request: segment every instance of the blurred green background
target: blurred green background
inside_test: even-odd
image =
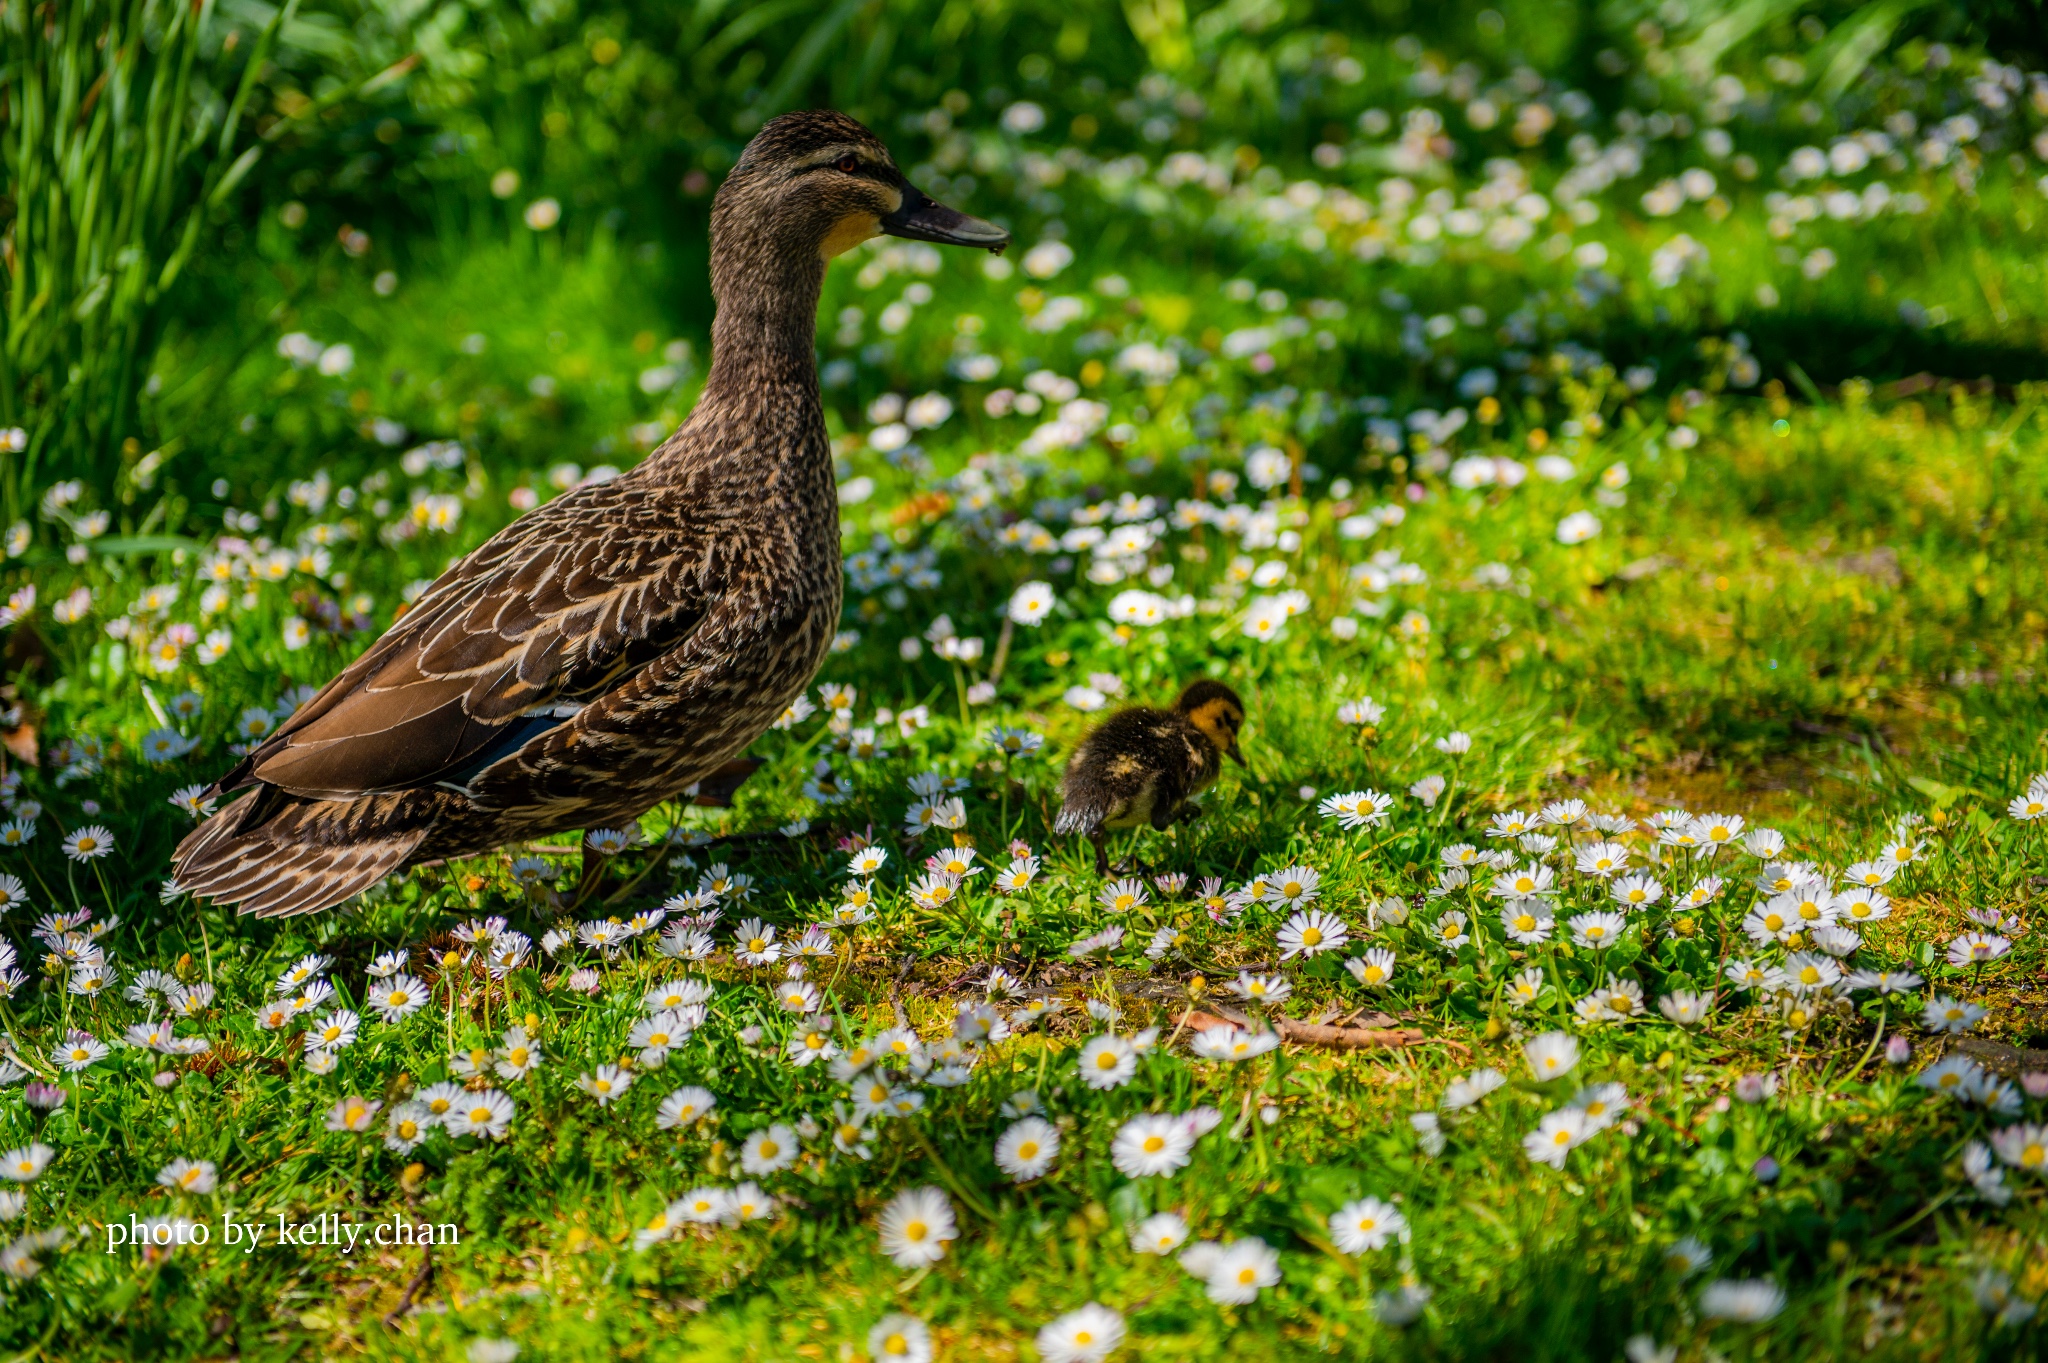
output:
[[[1745,141],[1792,147],[1912,104],[1955,52],[1986,48],[2023,67],[2048,43],[2037,0],[1966,4],[1506,0],[1490,3],[1133,0],[1082,6],[1003,0],[771,0],[767,3],[511,3],[507,0],[74,1],[4,10],[6,342],[0,422],[26,431],[0,482],[10,519],[58,476],[81,476],[123,507],[127,530],[175,527],[220,475],[243,488],[330,453],[341,423],[308,417],[251,441],[240,428],[268,374],[245,363],[287,323],[363,332],[422,388],[450,356],[405,352],[427,280],[440,316],[469,311],[497,344],[490,366],[531,344],[562,350],[625,343],[644,332],[701,342],[706,329],[705,238],[710,193],[760,121],[785,108],[831,104],[871,123],[918,179],[1035,237],[1048,221],[1090,243],[1096,268],[1127,261],[1194,284],[1257,264],[1275,284],[1369,298],[1391,269],[1327,261],[1091,190],[1067,165],[1183,151],[1246,156],[1285,175],[1387,169],[1352,145],[1424,94],[1463,103],[1483,89],[1575,94],[1595,127],[1619,109],[1651,114],[1645,180],[1685,163],[1659,109],[1685,119],[1716,71],[1746,74]],[[1951,326],[1910,325],[1891,296],[1834,283],[1776,312],[1720,297],[1687,316],[1621,295],[1571,320],[1614,358],[1683,364],[1702,328],[1742,326],[1767,371],[1793,361],[1817,382],[1932,371],[2011,382],[2037,372],[2043,335],[2037,276],[1953,290],[1992,301],[1982,327],[1950,305]],[[2027,215],[1971,214],[1960,234],[1890,231],[1872,243],[1889,265],[1943,288],[1942,276],[2003,271]],[[1568,169],[1570,126],[1526,138],[1506,121],[1486,133],[1462,126],[1436,177],[1475,173],[1490,155]],[[1417,386],[1394,329],[1361,325],[1342,338],[1332,377],[1373,392]],[[1448,264],[1401,281],[1419,307],[1526,293],[1516,270]],[[371,390],[379,410],[457,435],[462,425],[396,380]],[[564,394],[555,438],[591,447],[622,413],[579,423],[598,393]],[[352,309],[379,278],[415,308],[373,320]],[[523,229],[522,214],[542,198],[560,206],[545,234]],[[521,337],[518,318],[549,312],[563,289],[562,311],[539,336]],[[1002,129],[1001,111],[1023,101],[1042,112],[1029,128]]]

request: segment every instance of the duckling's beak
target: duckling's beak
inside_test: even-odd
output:
[[[897,210],[879,219],[882,233],[904,238],[946,244],[982,247],[999,254],[1011,242],[1010,233],[992,223],[967,215],[934,200],[907,183],[902,186],[902,204]]]
[[[1233,736],[1225,752],[1227,756],[1242,768],[1248,770],[1248,765],[1243,757],[1237,739]]]

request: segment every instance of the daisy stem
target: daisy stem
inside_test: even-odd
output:
[[[1010,837],[1009,820],[1010,757],[1006,751],[1003,758],[999,804],[999,825],[1003,831],[1003,837],[1006,845]]]
[[[640,871],[617,890],[603,899],[606,905],[617,903],[628,897],[659,865],[662,857],[658,855],[648,857]]]
[[[29,861],[27,865],[29,870],[54,907],[61,899],[33,861]]]
[[[1845,1085],[1854,1079],[1873,1056],[1883,1039],[1888,1015],[1888,999],[1881,1001],[1880,1014],[1876,1031],[1866,1050],[1841,1082]]]
[[[194,899],[193,906],[202,938],[202,945],[206,963],[206,976],[209,986],[213,984],[214,974],[209,935],[207,931],[204,906]]]
[[[909,1123],[918,1144],[932,1163],[938,1176],[956,1195],[979,1215],[992,1224],[997,1220],[995,1212],[960,1180],[940,1155],[925,1132],[923,1124]]]

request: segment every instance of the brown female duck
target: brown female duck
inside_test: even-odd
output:
[[[814,325],[828,259],[879,233],[1002,250],[1008,233],[932,201],[908,184],[884,146],[860,123],[834,112],[785,114],[763,126],[715,197],[712,220],[713,361],[705,388],[689,419],[638,467],[612,482],[577,489],[520,518],[441,576],[394,627],[210,789],[212,794],[251,791],[190,834],[176,852],[174,876],[187,891],[269,917],[328,909],[399,869],[568,830],[621,825],[718,771],[764,730],[811,680],[838,629],[842,575],[835,483],[815,368]]]

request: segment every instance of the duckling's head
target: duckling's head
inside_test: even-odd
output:
[[[784,114],[767,122],[753,138],[714,199],[713,256],[730,242],[766,243],[779,256],[828,260],[879,234],[1001,251],[1011,239],[1004,229],[934,201],[910,185],[881,141],[858,121],[832,110],[814,110]]]
[[[1245,763],[1239,747],[1238,736],[1245,717],[1244,703],[1233,689],[1213,679],[1203,679],[1193,683],[1185,689],[1175,703],[1174,711],[1184,717],[1220,751],[1243,767]]]

